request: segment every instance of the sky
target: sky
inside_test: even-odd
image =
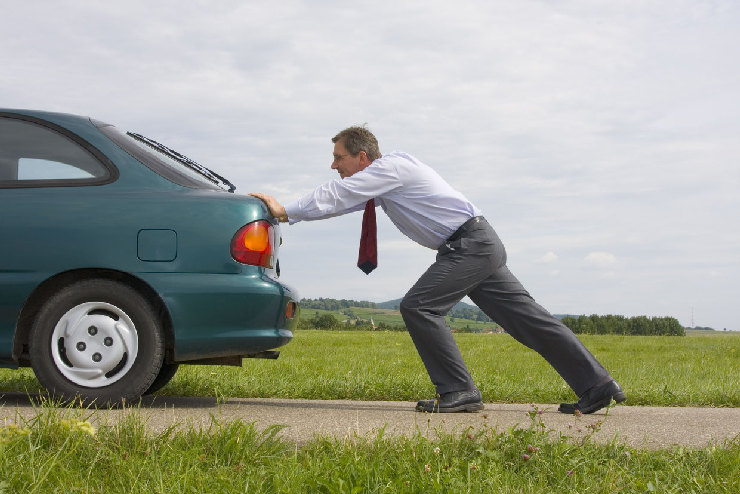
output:
[[[732,1],[665,0],[441,1],[216,1],[1,1],[3,28],[0,32],[0,107],[37,109],[86,115],[156,139],[229,178],[240,193],[265,192],[286,203],[339,176],[330,168],[334,134],[348,126],[365,124],[377,136],[382,152],[406,151],[429,165],[482,210],[506,245],[509,267],[535,299],[552,313],[672,316],[685,325],[740,330],[740,112],[740,3]],[[381,212],[378,217],[379,268],[367,276],[356,267],[361,212],[321,221],[282,225],[281,280],[307,298],[330,297],[380,302],[401,297],[433,261],[436,253],[405,238]]]

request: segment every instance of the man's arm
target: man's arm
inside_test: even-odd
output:
[[[284,207],[272,196],[261,193],[250,193],[248,194],[259,199],[263,201],[267,206],[273,216],[278,219],[279,222],[288,222],[288,216]]]
[[[402,186],[395,166],[392,162],[384,163],[380,160],[376,160],[373,164],[349,177],[342,179],[336,179],[321,185],[298,199],[284,205],[280,204],[276,199],[268,195],[260,193],[249,193],[253,196],[263,200],[275,217],[282,222],[288,221],[292,224],[301,221],[309,221],[323,219],[341,215],[364,209],[366,202],[394,189]]]

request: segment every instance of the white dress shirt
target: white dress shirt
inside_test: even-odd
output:
[[[401,152],[392,152],[377,159],[364,169],[344,179],[337,179],[322,185],[297,200],[285,205],[290,224],[302,221],[317,220],[362,210],[369,199],[375,199],[376,206],[380,206],[398,229],[414,241],[428,248],[437,249],[464,223],[472,217],[482,215],[479,209],[445,181],[431,168],[412,156]]]

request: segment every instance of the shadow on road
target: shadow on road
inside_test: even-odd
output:
[[[214,397],[181,397],[159,396],[144,396],[140,401],[125,404],[125,408],[149,408],[153,409],[162,408],[182,407],[195,408],[216,408],[220,405],[218,399]],[[36,407],[53,405],[59,408],[97,408],[93,406],[85,407],[78,407],[74,402],[67,404],[54,400],[48,396],[43,394],[29,394],[17,392],[8,392],[0,394],[0,407],[6,406],[11,407],[25,407],[36,408]],[[121,408],[121,406],[115,407],[96,407],[99,408]]]
[[[320,401],[312,400],[261,398],[235,398],[221,399],[213,397],[176,396],[158,395],[142,397],[140,401],[125,404],[127,408],[159,409],[176,408],[205,409],[218,409],[219,407],[256,405],[255,406],[291,409],[356,410],[408,411],[413,409],[413,405],[396,402],[359,402],[335,400]],[[54,403],[48,396],[41,394],[29,394],[17,392],[0,393],[0,406],[33,408],[47,405]],[[58,402],[57,408],[64,408],[75,407],[74,403],[66,405]]]

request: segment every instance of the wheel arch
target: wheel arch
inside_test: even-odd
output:
[[[164,332],[165,344],[165,362],[171,361],[174,353],[174,330],[169,310],[160,296],[151,286],[141,279],[129,273],[107,269],[78,269],[57,274],[42,282],[31,294],[27,299],[19,316],[14,339],[13,352],[12,356],[21,368],[30,366],[29,347],[29,336],[35,319],[42,304],[53,294],[65,287],[80,281],[91,279],[106,279],[123,283],[136,291],[151,303]]]

